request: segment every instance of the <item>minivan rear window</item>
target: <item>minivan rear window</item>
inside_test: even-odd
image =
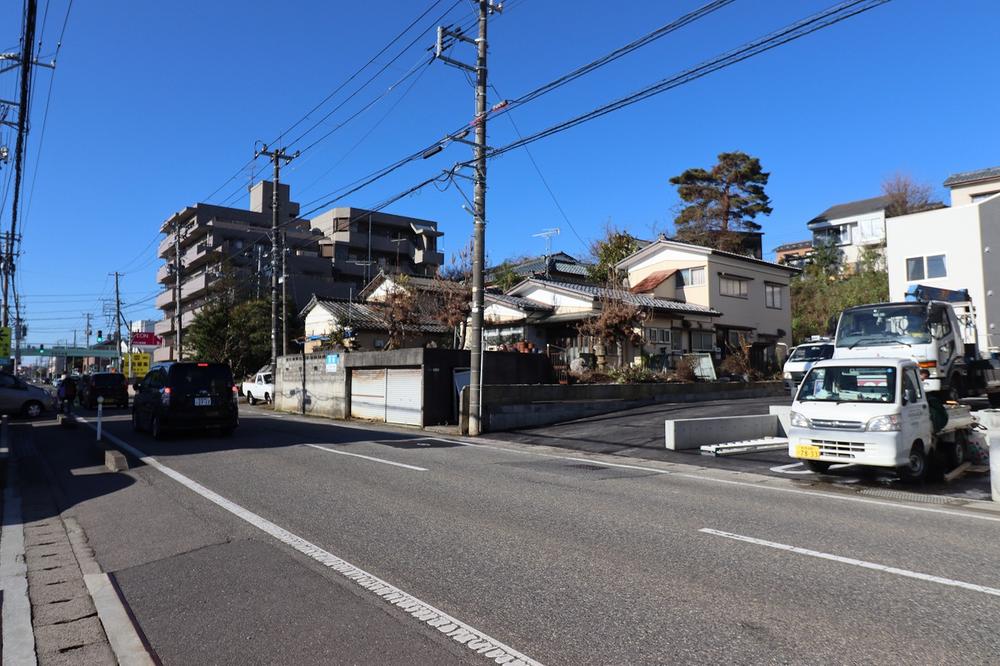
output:
[[[228,366],[221,364],[200,365],[184,363],[171,365],[169,372],[169,383],[176,390],[182,392],[194,392],[207,390],[213,393],[223,393],[231,391],[233,384],[232,373]]]
[[[120,386],[125,383],[125,379],[123,375],[119,374],[97,374],[92,376],[91,381],[92,385],[96,387],[106,388]]]

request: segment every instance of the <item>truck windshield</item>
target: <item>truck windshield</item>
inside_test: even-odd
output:
[[[900,304],[902,305],[874,306],[843,311],[838,325],[835,345],[839,348],[848,348],[900,344],[911,345],[931,342],[926,305],[922,304]]]
[[[802,382],[796,400],[803,401],[844,402],[873,402],[894,403],[896,390],[896,371],[895,367],[839,366],[836,367],[813,368]]]
[[[788,360],[791,362],[810,362],[829,359],[833,357],[833,345],[810,345],[797,347]]]

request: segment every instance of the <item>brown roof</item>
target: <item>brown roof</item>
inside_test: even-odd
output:
[[[652,273],[635,285],[630,291],[635,294],[646,293],[653,291],[654,289],[676,273],[676,269],[656,271]]]

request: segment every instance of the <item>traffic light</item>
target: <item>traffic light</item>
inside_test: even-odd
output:
[[[97,343],[102,343],[104,340],[103,331],[98,329],[97,334]]]

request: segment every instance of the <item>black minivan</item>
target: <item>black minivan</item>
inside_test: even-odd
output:
[[[230,367],[222,363],[188,362],[173,362],[154,365],[143,379],[135,384],[136,393],[133,401],[132,422],[134,430],[147,430],[157,439],[171,431],[186,430],[217,429],[222,435],[229,435],[238,425],[238,395]]]

